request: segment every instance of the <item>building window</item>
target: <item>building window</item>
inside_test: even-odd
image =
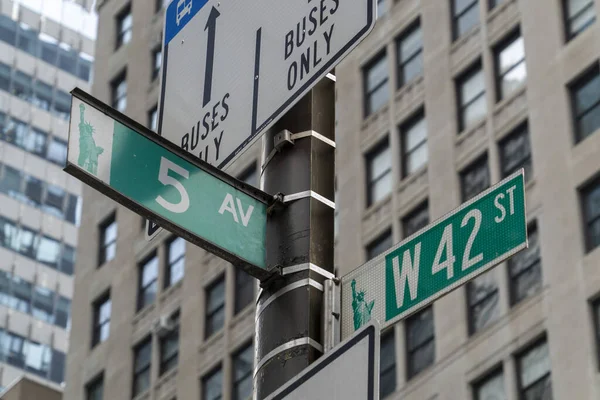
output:
[[[584,227],[586,239],[586,249],[589,253],[591,251],[600,245],[600,179],[597,179],[582,190],[581,195],[583,206]]]
[[[117,30],[116,35],[116,49],[130,42],[132,34],[132,22],[131,5],[127,5],[116,17],[116,26]]]
[[[234,314],[237,314],[248,306],[254,299],[254,283],[255,281],[253,277],[244,271],[238,268],[234,268],[235,280],[235,297]]]
[[[461,172],[460,176],[462,196],[462,201],[465,202],[479,194],[490,186],[490,179],[489,168],[486,155],[476,161]]]
[[[389,92],[388,75],[387,56],[385,52],[383,52],[379,55],[365,67],[363,71],[364,78],[365,108],[365,117],[377,111],[388,102]]]
[[[419,206],[409,214],[402,219],[403,237],[407,238],[420,230],[429,224],[428,201]]]
[[[152,51],[152,63],[151,67],[152,75],[152,80],[155,80],[158,76],[161,68],[162,62],[162,51],[160,46],[155,48]]]
[[[93,324],[92,347],[107,340],[110,333],[110,323],[112,302],[108,293],[93,303]]]
[[[184,239],[179,237],[175,237],[168,242],[167,247],[167,257],[168,261],[167,266],[167,270],[165,276],[165,287],[168,287],[180,281],[184,277],[185,263],[185,251],[186,245]]]
[[[408,318],[405,325],[406,329],[407,361],[407,379],[409,380],[434,363],[435,357],[435,341],[434,328],[433,309],[430,305],[429,307]]]
[[[525,172],[525,182],[529,181],[533,174],[533,170],[529,132],[527,123],[520,126],[508,136],[500,142],[499,147],[502,175],[503,179],[520,169],[523,168]]]
[[[452,0],[453,26],[453,39],[456,40],[479,23],[479,0]]]
[[[508,266],[510,281],[511,304],[514,305],[538,292],[542,286],[542,273],[539,238],[538,231],[536,225],[532,225],[528,233],[528,239],[529,247],[516,254],[508,260]]]
[[[467,296],[469,324],[469,333],[472,335],[482,330],[490,325],[496,320],[499,315],[499,292],[497,283],[494,274],[494,270],[487,272],[471,281],[467,285]]]
[[[202,400],[222,400],[222,383],[223,379],[221,367],[220,366],[202,378]]]
[[[176,367],[178,363],[179,337],[179,312],[176,312],[170,319],[170,321],[173,325],[172,331],[160,339],[160,375],[162,375],[166,372]]]
[[[519,357],[517,361],[519,374],[519,392],[522,399],[552,399],[551,365],[548,345],[545,340],[524,351]]]
[[[401,137],[402,159],[402,176],[406,177],[414,173],[426,164],[428,160],[427,135],[427,128],[424,113],[421,113],[400,127]]]
[[[422,75],[423,69],[423,58],[422,54],[423,50],[421,23],[418,21],[406,30],[397,41],[398,71],[398,88],[402,87],[416,77]]]
[[[570,86],[571,99],[575,129],[575,140],[577,143],[584,139],[600,128],[600,69],[596,63],[593,67],[586,72]]]
[[[67,143],[54,137],[48,146],[46,158],[50,161],[60,166],[64,166],[66,164],[67,154]]]
[[[485,94],[485,84],[483,71],[479,62],[478,62],[457,79],[456,83],[457,87],[458,106],[459,132],[460,132],[482,119],[487,114],[487,108]]]
[[[116,216],[117,215],[113,214],[100,225],[99,266],[110,261],[114,258],[116,253],[117,239],[117,227]]]
[[[86,385],[86,400],[103,400],[103,373],[101,375]]]
[[[391,150],[387,138],[366,155],[367,195],[367,207],[381,200],[391,193],[392,183],[392,173]]]
[[[497,96],[498,100],[505,99],[525,82],[527,74],[525,56],[524,42],[520,32],[516,32],[503,41],[495,50],[496,84]]]
[[[225,281],[223,275],[205,289],[205,296],[206,302],[205,313],[206,317],[205,322],[205,338],[209,337],[213,334],[218,331],[224,326],[225,312]]]
[[[370,243],[367,247],[367,260],[371,260],[384,252],[390,248],[393,244],[392,230],[388,230]]]
[[[111,82],[111,92],[112,90],[111,99],[111,106],[120,112],[124,112],[126,108],[127,104],[127,88],[126,71],[124,71]]]
[[[490,399],[505,400],[507,399],[504,385],[503,371],[500,369],[495,371],[478,381],[473,385],[473,389],[475,396],[475,400],[485,400]]]
[[[395,344],[394,329],[392,328],[381,334],[380,353],[380,396],[382,399],[386,396],[394,392],[396,388],[396,363]]]
[[[135,397],[149,389],[150,385],[152,342],[151,337],[149,337],[136,346],[134,350],[133,397]]]
[[[583,31],[592,24],[594,23],[596,18],[594,8],[594,0],[562,0],[565,20],[565,26],[567,41],[572,39]]]
[[[138,311],[153,303],[156,297],[157,291],[158,265],[158,258],[155,253],[140,264],[139,269],[139,277],[137,311]]]
[[[253,388],[253,381],[252,376],[254,356],[254,351],[252,343],[251,343],[236,353],[233,357],[233,386],[232,390],[233,394],[232,396],[233,400],[244,400],[251,397]]]
[[[157,132],[158,124],[158,109],[156,104],[148,113],[148,128],[154,131]]]
[[[54,324],[54,316],[55,296],[55,292],[49,289],[37,285],[34,289],[33,294],[32,315],[36,318],[51,324]]]

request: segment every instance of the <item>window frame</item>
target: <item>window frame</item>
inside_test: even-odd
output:
[[[579,126],[579,121],[586,115],[591,112],[596,108],[600,108],[600,96],[598,96],[598,100],[591,106],[582,112],[577,109],[576,100],[576,93],[590,83],[593,79],[597,77],[600,79],[600,63],[596,60],[594,63],[586,68],[567,85],[568,87],[570,100],[572,125],[574,134],[574,144],[576,145],[582,142],[600,128],[599,126],[593,131],[584,136],[584,135]]]
[[[101,340],[101,331],[104,326],[108,323],[109,329],[109,338],[110,336],[110,323],[112,315],[112,303],[110,295],[110,289],[97,298],[92,304],[92,310],[93,308],[92,317],[92,334],[91,347],[92,349],[107,340]],[[111,302],[110,307],[110,315],[108,319],[103,321],[100,320],[101,309],[107,302]]]
[[[387,64],[387,51],[386,51],[385,47],[374,56],[369,61],[362,69],[363,89],[363,107],[364,119],[374,114],[381,109],[373,110],[370,109],[370,98],[372,94],[384,86],[384,85],[389,84],[389,79],[390,75],[388,71],[385,79],[375,85],[376,86],[369,91],[368,82],[368,75],[369,71],[383,59],[385,59],[385,63]],[[387,71],[387,65],[386,66]]]
[[[496,102],[499,102],[510,97],[510,95],[515,93],[515,91],[507,93],[503,93],[503,88],[502,83],[505,76],[524,63],[526,68],[526,56],[524,39],[519,26],[503,37],[493,48],[494,74]],[[523,39],[523,54],[521,59],[512,65],[503,73],[501,73],[500,58],[502,53],[513,43],[520,38]],[[527,75],[521,84],[522,85],[526,84]]]
[[[226,289],[225,274],[221,274],[214,279],[211,283],[204,288],[205,303],[204,312],[204,338],[205,340],[211,337],[223,329],[225,325],[226,309],[225,310],[227,298],[226,293]],[[223,300],[221,304],[220,304],[212,310],[209,311],[209,303],[210,295],[211,291],[221,284],[223,285]],[[218,312],[223,312],[223,324],[224,325],[213,331],[209,331],[209,322]]]
[[[103,397],[104,391],[104,371],[102,371],[89,381],[85,385],[86,400],[95,400],[95,397],[91,396],[93,390],[98,390],[99,387],[101,395],[100,400],[103,400],[104,396]]]
[[[99,268],[109,262],[113,260],[116,255],[116,249],[118,240],[118,225],[116,217],[116,211],[114,211],[109,215],[100,223],[99,228],[98,255],[98,260],[97,267]],[[109,243],[105,243],[106,233],[112,224],[115,224],[117,232],[114,240],[110,241]],[[106,252],[107,248],[113,245],[114,243],[115,249],[115,255],[109,260],[107,259]]]
[[[393,174],[392,162],[391,161],[388,168],[381,174],[371,181],[370,177],[372,169],[373,160],[379,155],[386,151],[392,151],[388,134],[384,139],[380,140],[377,144],[370,148],[364,156],[366,166],[365,170],[366,174],[366,193],[367,209],[376,203],[373,195],[372,190],[376,183],[385,178],[389,174]],[[392,186],[387,194],[381,199],[376,201],[380,201],[390,195],[393,189],[393,181]],[[393,157],[390,155],[390,162]]]
[[[153,336],[149,335],[141,340],[134,346],[133,353],[133,363],[132,367],[133,371],[132,384],[132,399],[143,393],[147,392],[152,387],[151,378],[152,354],[152,337]],[[150,356],[147,365],[143,365],[142,367],[136,366],[136,360],[138,352],[147,345],[148,345],[150,349]],[[136,393],[136,384],[137,380],[140,376],[147,372],[149,376],[149,385],[145,389],[140,392]]]
[[[115,16],[115,50],[119,49],[131,41],[132,29],[133,25],[132,4],[128,2]],[[123,30],[123,26],[124,22],[128,17],[131,18],[131,23],[129,27]],[[124,40],[128,33],[131,36],[125,42]]]
[[[523,387],[523,383],[521,378],[522,372],[520,362],[523,357],[529,352],[539,346],[545,344],[548,348],[548,356],[550,359],[550,353],[549,344],[545,333],[524,347],[519,350],[515,355],[515,363],[517,386],[517,395],[519,399],[525,400],[523,393],[525,391],[549,376],[552,377],[552,364],[550,367],[549,371],[544,375],[531,384],[526,388]],[[551,358],[550,361],[551,364]]]
[[[152,107],[152,108],[148,110],[148,128],[153,131],[158,132],[158,104],[157,104]],[[154,114],[156,114],[156,127],[153,127]]]
[[[255,285],[254,278],[240,268],[234,268],[234,315],[238,314],[244,310],[250,305],[252,304],[255,297]],[[242,302],[239,295],[241,291],[240,288],[246,288],[246,284],[247,285],[251,286],[252,296],[248,302]],[[242,280],[238,279],[243,276]],[[240,284],[241,281],[244,284]]]
[[[158,279],[160,264],[157,252],[155,249],[140,261],[137,266],[138,274],[137,292],[136,313],[156,302],[158,291]],[[145,285],[143,283],[144,270],[146,266],[150,265],[153,260],[156,260],[156,271],[154,279]],[[157,292],[154,298],[150,303],[146,304],[144,298],[145,300],[145,292],[155,283]]]
[[[365,249],[366,257],[366,261],[369,261],[377,257],[382,254],[394,245],[393,231],[391,226],[385,230],[379,234],[366,245]],[[390,241],[390,246],[387,247],[387,249],[380,252],[376,255],[372,256],[373,249],[379,247],[388,240]]]
[[[406,368],[406,380],[409,381],[419,375],[419,374],[435,364],[435,360],[436,356],[435,351],[435,322],[433,305],[429,305],[410,316],[406,319],[404,324],[405,334],[405,350],[406,358],[405,356]],[[416,346],[414,349],[410,350],[409,341],[409,324],[417,319],[415,318],[428,311],[431,313],[432,327],[432,336],[422,343]],[[411,362],[412,360],[412,356],[430,344],[433,341],[433,359],[431,363],[417,372]]]
[[[600,309],[600,295],[596,295],[596,297],[591,300],[590,303],[592,314],[592,318],[594,326],[594,339],[596,350],[596,364],[599,371],[600,369]]]
[[[486,92],[485,79],[485,73],[481,59],[478,59],[459,74],[455,79],[455,84],[456,102],[458,114],[457,116],[458,124],[458,133],[460,134],[472,125],[467,125],[465,118],[464,112],[468,107],[472,105],[483,96],[485,101]],[[480,72],[483,74],[483,90],[467,103],[463,105],[462,92],[462,86]],[[489,112],[486,105],[486,114]]]
[[[516,292],[516,282],[521,277],[535,268],[540,268],[540,288],[537,290],[541,290],[543,282],[543,275],[540,240],[540,233],[536,219],[528,224],[527,229],[527,236],[530,237],[532,232],[536,231],[538,246],[540,252],[537,259],[531,262],[524,268],[515,275],[512,274],[511,258],[507,260],[507,266],[509,290],[509,299],[510,307],[513,307],[519,304],[528,298],[530,296],[526,296],[519,298]],[[527,251],[528,249],[523,250]]]
[[[470,12],[473,7],[479,7],[479,0],[471,0],[471,4],[464,8],[460,13],[456,13],[456,0],[451,0],[452,29],[452,40],[453,42],[461,38],[466,33],[473,29],[476,26],[481,24],[480,18],[478,14],[478,23],[472,27],[466,30],[465,32],[461,33],[458,30],[458,20],[469,12]]]
[[[180,312],[176,311],[169,319],[173,325],[173,330],[166,335],[160,338],[159,343],[159,376],[162,376],[166,373],[176,368],[179,360],[180,332],[180,327],[179,320]],[[177,350],[169,354],[165,353],[165,349],[167,341],[176,339],[177,343]],[[175,366],[170,364],[175,360]]]
[[[572,0],[561,0],[562,11],[564,32],[565,38],[565,42],[569,42],[589,28],[595,22],[597,18],[596,14],[594,14],[594,17],[590,20],[578,30],[572,33],[571,25],[573,20],[580,16],[591,7],[592,9],[594,6],[594,1],[590,0],[587,6],[583,7],[575,16],[569,16],[569,5],[568,3]]]
[[[419,49],[412,54],[405,60],[401,61],[401,54],[400,47],[403,41],[416,31],[421,29],[421,34],[422,36],[422,28],[420,18],[418,17],[407,26],[395,40],[396,48],[396,63],[397,85],[397,90],[405,86],[419,76],[423,76],[423,67],[421,70],[420,74],[416,75],[411,79],[404,81],[404,76],[403,72],[406,65],[418,57],[423,57],[423,42],[421,37],[421,45]]]
[[[506,385],[504,379],[504,369],[502,363],[494,367],[471,383],[471,387],[473,395],[473,400],[486,400],[479,397],[479,389],[487,382],[491,379],[495,377],[499,374],[502,376],[503,380],[505,393],[506,393]]]
[[[471,200],[491,186],[491,173],[489,163],[489,158],[487,152],[486,152],[476,158],[459,171],[460,185],[461,197],[461,201],[464,202]],[[481,166],[485,165],[487,172],[487,177],[488,183],[487,187],[478,193],[473,194],[469,197],[466,196],[465,189],[464,180],[467,173]]]
[[[414,171],[408,173],[408,162],[410,157],[423,146],[426,146],[426,150],[428,151],[427,147],[428,143],[427,121],[424,108],[422,108],[416,112],[399,126],[401,155],[401,172],[402,180],[414,174],[429,163],[429,154],[427,154],[427,159],[424,164],[419,167]],[[415,126],[422,121],[425,125],[425,138],[423,140],[410,150],[408,150],[408,135]]]
[[[401,223],[403,239],[405,239],[415,234],[431,223],[431,220],[429,210],[429,199],[426,199],[413,208],[405,215],[401,219]],[[407,221],[414,219],[418,215],[425,210],[427,214],[427,223],[422,227],[413,232],[408,234],[406,227],[407,227]]]
[[[589,226],[600,219],[600,211],[599,215],[592,218],[588,215],[587,208],[587,197],[596,190],[600,190],[600,173],[579,188],[580,205],[584,238],[584,246],[586,254],[590,253],[599,247],[600,247],[600,239],[598,244],[593,244]]]
[[[125,68],[120,72],[110,81],[111,93],[111,107],[112,107],[119,111],[118,103],[124,99],[125,104],[124,108],[119,112],[124,112],[127,108],[128,87],[127,78],[127,68]],[[119,97],[118,90],[119,86],[123,83],[125,84],[125,94]]]
[[[236,363],[239,359],[239,356],[250,348],[254,351],[253,345],[253,341],[251,340],[240,346],[231,357],[231,366],[232,370],[231,377],[232,383],[231,398],[234,400],[244,400],[242,399],[237,399],[236,397],[238,385],[242,382],[249,377],[252,379],[252,375],[254,363],[253,360],[253,365],[250,369],[245,375],[238,379],[236,379],[235,373],[236,367]]]
[[[163,288],[168,288],[183,280],[184,274],[180,279],[173,283],[172,271],[173,273],[173,266],[179,262],[182,261],[184,265],[184,270],[185,272],[186,249],[186,241],[182,238],[173,234],[169,239],[165,241],[165,258],[165,273],[163,285]],[[184,249],[182,254],[180,255],[173,261],[170,260],[172,249],[171,251],[171,247],[173,243],[178,240],[184,241],[183,242]]]
[[[474,324],[474,315],[473,311],[476,307],[489,301],[495,296],[499,297],[498,298],[498,307],[500,307],[499,300],[500,302],[500,290],[498,281],[496,276],[494,276],[494,281],[495,285],[494,289],[489,292],[482,298],[471,304],[471,292],[470,287],[474,284],[473,280],[467,282],[465,287],[466,293],[467,309],[468,329],[468,333],[469,337],[476,335],[478,333],[485,331],[489,326],[494,324],[498,319],[498,317],[490,321],[489,324],[478,329],[477,330]],[[486,271],[484,274],[479,275],[478,277],[482,277],[487,273],[493,273],[494,269]]]
[[[151,51],[151,80],[152,82],[156,80],[159,76],[162,65],[162,49],[161,45],[159,45],[154,47]],[[156,67],[157,61],[156,57],[158,56],[159,57],[158,68]]]
[[[528,164],[531,174],[525,174],[525,183],[527,183],[532,177],[534,173],[533,166],[533,159],[531,142],[531,138],[528,121],[526,120],[519,124],[506,135],[499,140],[498,147],[500,166],[500,171],[503,179],[522,168],[527,171],[526,167]],[[515,169],[505,169],[505,161],[503,151],[504,146],[512,139],[514,139],[523,134],[526,136],[529,143],[529,155],[519,162],[519,166]]]
[[[395,392],[398,387],[397,372],[397,368],[398,360],[396,346],[395,330],[394,326],[381,332],[380,339],[380,346],[383,350],[383,343],[384,339],[388,339],[392,341],[394,350],[394,361],[393,365],[388,366],[383,370],[380,363],[379,375],[380,385],[380,395],[381,399],[386,397]],[[394,377],[394,387],[392,391],[388,393],[382,394],[383,386],[380,381],[382,381],[381,376],[385,373],[389,372],[393,372],[392,376]],[[380,361],[381,364],[382,357]]]
[[[223,374],[223,366],[219,363],[211,369],[200,378],[202,400],[207,400],[206,391],[206,386],[207,388],[206,382],[208,381],[216,375],[220,373],[220,394],[218,398],[220,400],[223,398],[223,387],[224,383]]]

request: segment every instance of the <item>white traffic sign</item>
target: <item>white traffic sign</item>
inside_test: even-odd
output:
[[[340,400],[379,400],[380,334],[380,328],[376,321],[371,321],[368,325],[364,326],[350,337],[328,352],[267,398],[266,400],[296,400],[317,399]]]
[[[321,79],[325,77],[374,27],[376,10],[374,0],[355,0],[351,1],[329,0],[290,1],[272,0],[250,1],[244,0],[173,0],[166,10],[158,133],[194,155],[221,169],[230,165],[243,149],[256,141],[262,131],[270,127]]]

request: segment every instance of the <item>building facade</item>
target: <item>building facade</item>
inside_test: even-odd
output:
[[[92,3],[48,0],[24,1],[1,0],[0,5],[0,260],[0,386],[4,387],[23,374],[39,377],[59,389],[64,382],[64,373],[70,326],[70,316],[77,237],[81,208],[81,183],[61,171],[65,163],[70,109],[70,91],[74,87],[88,88],[92,73],[96,19],[90,11]]]
[[[529,248],[382,333],[380,379],[382,399],[600,399],[599,351],[600,335],[600,90],[598,2],[594,0],[378,0],[378,22],[369,37],[337,67],[336,270],[340,277],[520,168],[525,168]],[[255,282],[221,260],[164,232],[150,243],[144,239],[144,219],[85,187],[79,250],[74,298],[71,346],[67,364],[66,399],[245,399],[251,394]],[[108,0],[98,3],[99,25],[93,95],[155,129],[164,2],[149,5],[127,0]],[[252,148],[228,172],[257,185],[258,148]]]

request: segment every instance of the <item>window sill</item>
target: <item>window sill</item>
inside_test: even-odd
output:
[[[147,390],[140,394],[134,397],[133,400],[145,400],[150,399],[150,389],[147,389]]]
[[[132,324],[135,325],[137,324],[151,313],[153,312],[156,306],[156,302],[153,303],[149,305],[148,305],[141,309],[137,311],[132,321]]]
[[[450,48],[450,53],[452,54],[456,52],[473,37],[479,34],[481,26],[478,24],[462,35],[454,40]]]
[[[476,132],[485,127],[487,120],[487,116],[480,119],[480,120],[470,126],[459,133],[455,140],[456,147],[459,147],[463,145],[465,141],[474,136]]]
[[[416,171],[409,175],[403,178],[400,182],[397,188],[397,192],[402,192],[406,190],[406,188],[414,184],[416,181],[427,178],[428,165],[427,163]]]
[[[392,200],[392,196],[391,192],[382,199],[374,203],[367,207],[363,214],[363,220],[369,218],[374,214],[384,207],[390,204]]]
[[[183,278],[181,280],[172,285],[168,287],[163,289],[163,293],[160,294],[159,298],[159,302],[162,304],[166,303],[169,298],[174,297],[178,297],[178,296],[177,292],[180,292],[182,287],[183,282]]]
[[[175,367],[168,371],[167,371],[160,376],[159,377],[154,387],[155,390],[160,390],[162,386],[173,380],[177,376],[178,372],[178,366],[175,366]]]
[[[254,302],[255,301],[251,302],[245,307],[236,314],[233,317],[229,325],[231,327],[233,327],[245,319],[248,318],[249,315],[253,315],[255,311],[256,308]]]
[[[516,0],[504,0],[503,2],[499,4],[491,10],[488,14],[487,19],[488,23],[495,18],[511,5],[511,4],[516,3]]]
[[[399,88],[396,91],[395,96],[395,100],[398,101],[403,97],[409,92],[415,90],[419,86],[423,84],[424,78],[423,74],[420,75],[407,82]]]
[[[389,102],[383,106],[379,109],[373,112],[364,118],[361,128],[363,131],[367,129],[370,125],[374,124],[377,120],[389,111]]]

